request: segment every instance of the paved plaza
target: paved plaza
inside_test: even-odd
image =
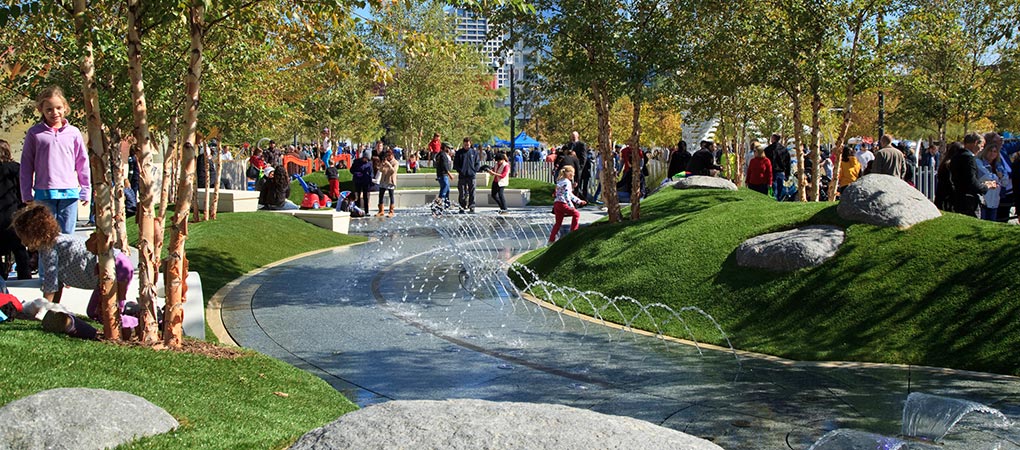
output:
[[[314,373],[362,406],[393,400],[468,398],[489,400],[562,404],[609,414],[629,416],[705,438],[727,449],[805,449],[831,429],[855,429],[892,436],[899,434],[904,402],[911,391],[971,400],[996,408],[1014,420],[1020,417],[1020,379],[904,366],[803,363],[761,358],[641,336],[561,314],[521,298],[505,277],[508,259],[544,244],[553,217],[546,208],[517,209],[505,217],[484,209],[477,214],[433,217],[424,210],[406,212],[393,219],[361,219],[352,225],[352,232],[372,237],[372,242],[323,252],[280,264],[245,278],[224,291],[221,311],[223,324],[234,341]],[[942,448],[1020,448],[1020,432],[1015,428],[994,428],[978,414],[970,414],[953,431]],[[598,210],[584,213],[585,222],[599,218]]]

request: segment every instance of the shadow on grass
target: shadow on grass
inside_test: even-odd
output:
[[[245,274],[247,272],[237,260],[226,253],[205,248],[189,248],[187,252],[189,271],[194,271],[200,273],[203,289],[203,298],[208,299],[221,288],[231,281]]]
[[[1016,273],[1020,272],[1020,256],[1014,241],[983,224],[941,223],[934,221],[905,232],[862,225],[850,228],[847,242],[833,259],[819,267],[785,274],[738,268],[732,253],[717,279],[746,301],[749,313],[731,324],[738,334],[753,336],[748,345],[784,349],[784,355],[800,359],[847,359],[920,364],[1017,374],[1017,363],[1009,355],[1020,339],[1020,327],[1014,319],[1020,312],[1020,303],[1016,302]],[[955,228],[966,232],[947,239],[946,232]]]

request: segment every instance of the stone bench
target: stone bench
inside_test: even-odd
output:
[[[205,311],[201,280],[198,272],[189,272],[186,283],[188,287],[186,300],[183,305],[184,314],[183,331],[185,335],[203,340],[205,339]],[[81,316],[85,316],[87,306],[93,291],[66,287],[62,291],[60,304],[66,307],[74,313]],[[41,281],[38,277],[30,280],[8,280],[7,284],[11,294],[26,303],[38,298],[42,298]],[[137,301],[138,291],[138,279],[136,274],[129,285],[127,292],[127,301]],[[157,287],[156,305],[161,309],[165,303],[165,294],[162,274]]]
[[[396,189],[395,194],[395,200],[398,208],[407,208],[423,206],[433,202],[439,193],[438,189]],[[530,199],[530,189],[504,189],[504,196],[508,207],[522,207],[527,206]],[[490,190],[488,186],[484,188],[476,188],[475,199],[477,206],[498,206],[494,200],[489,196]],[[375,208],[378,203],[378,192],[373,192],[370,198],[370,207]],[[451,187],[450,196],[451,202],[456,205],[458,197],[458,190]],[[386,201],[388,205],[389,200],[387,195]]]
[[[440,188],[435,173],[400,173],[397,178],[397,184],[398,188],[414,188],[418,187],[425,188]],[[486,173],[480,173],[476,175],[476,186],[489,186],[491,183],[490,175]],[[451,188],[456,186],[457,180],[456,175],[451,181]]]
[[[267,212],[286,215],[298,218],[321,228],[327,229],[340,234],[348,234],[350,225],[350,213],[337,211],[331,209],[315,210],[267,210],[263,209]]]
[[[237,190],[228,190],[220,189],[217,205],[217,212],[253,212],[258,210],[258,204],[259,192],[255,191]],[[198,189],[197,202],[199,209],[205,209],[205,200],[206,190],[203,188]],[[210,202],[215,194],[215,189],[209,189]]]

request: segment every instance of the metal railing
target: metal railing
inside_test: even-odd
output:
[[[917,167],[914,173],[914,186],[930,200],[934,202],[936,189],[936,177],[937,171],[935,167],[925,166]]]

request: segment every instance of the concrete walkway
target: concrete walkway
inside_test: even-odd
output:
[[[705,350],[624,332],[557,313],[520,298],[505,279],[506,259],[544,244],[553,217],[546,208],[517,209],[505,217],[485,209],[474,215],[455,215],[434,219],[425,211],[405,212],[392,219],[361,219],[352,224],[351,231],[374,237],[374,242],[316,254],[277,265],[242,280],[223,291],[221,316],[232,340],[318,375],[361,406],[390,400],[468,398],[501,401],[554,403],[638,418],[711,440],[727,449],[805,449],[825,433],[836,428],[852,428],[893,436],[899,433],[903,404],[909,392],[922,392],[977,401],[1001,410],[1010,417],[1020,417],[1020,382],[1015,378],[910,367],[797,363],[735,355],[727,351]],[[944,448],[1020,448],[1017,429],[991,429],[978,419],[958,426]],[[600,214],[585,211],[584,221],[596,220]]]

